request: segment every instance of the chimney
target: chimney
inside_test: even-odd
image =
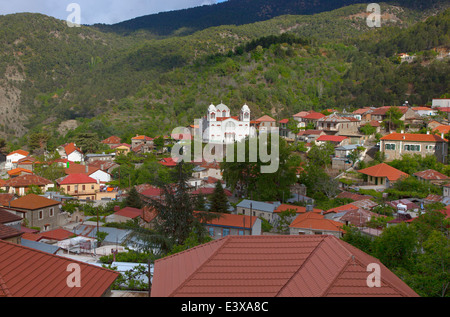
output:
[[[85,167],[85,171],[87,175],[88,173],[88,166],[86,163]]]

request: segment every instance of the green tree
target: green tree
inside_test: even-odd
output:
[[[125,206],[141,209],[143,207],[143,203],[138,192],[134,186],[133,186],[128,193],[128,194],[125,200]]]
[[[417,247],[417,235],[415,231],[405,223],[400,223],[400,224],[384,229],[382,234],[375,240],[374,247],[374,253],[376,258],[377,258],[385,265],[389,268],[394,269],[399,267],[410,271],[413,267],[415,262]]]
[[[214,191],[210,197],[209,199],[210,201],[210,206],[209,210],[212,212],[227,213],[231,213],[228,209],[229,205],[228,204],[228,199],[225,193],[224,189],[220,180],[219,179],[216,183]]]

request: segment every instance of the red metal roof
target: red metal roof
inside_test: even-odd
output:
[[[109,289],[114,280],[118,277],[119,273],[114,271],[71,259],[62,257],[8,242],[0,240],[0,296],[15,297],[100,297]],[[78,264],[80,269],[81,287],[69,287],[67,282],[73,272],[69,265],[74,264]]]
[[[414,173],[414,175],[423,179],[432,180],[446,180],[450,178],[448,176],[441,173],[432,169],[428,169],[426,170]]]
[[[303,297],[382,296],[389,297],[394,296],[417,297],[416,293],[375,258],[331,235],[311,235],[241,236],[231,235],[155,261],[152,289],[151,297]],[[368,274],[367,267],[371,262],[380,266],[381,287],[367,287]]]
[[[292,222],[289,227],[292,228],[306,228],[314,230],[321,230],[330,231],[343,232],[342,227],[343,227],[343,223],[324,218],[324,216],[320,214],[312,212],[306,212],[308,213],[299,214]]]
[[[297,213],[305,213],[306,211],[306,207],[293,205],[287,204],[280,204],[274,211],[274,213],[280,213],[287,210],[292,210],[296,212]],[[323,210],[317,208],[313,208],[312,212],[319,213],[319,214],[323,212]]]
[[[73,173],[75,174],[70,174],[63,179],[59,184],[61,185],[78,184],[83,184],[96,183],[98,182],[94,179],[90,177],[85,174],[77,174]]]
[[[325,141],[332,142],[341,142],[349,137],[344,136],[332,135],[320,135],[316,140],[316,141],[320,141],[325,142]]]

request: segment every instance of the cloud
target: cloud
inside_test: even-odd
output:
[[[178,10],[197,6],[213,4],[224,1],[212,0],[117,0],[29,0],[16,0],[12,1],[3,1],[0,4],[0,14],[2,15],[23,12],[42,13],[65,21],[71,12],[66,10],[70,3],[75,3],[79,4],[81,10],[80,15],[82,24],[89,24],[100,23],[111,24],[134,18],[140,16],[166,11]]]

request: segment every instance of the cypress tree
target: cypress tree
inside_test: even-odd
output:
[[[228,208],[228,199],[223,188],[221,183],[220,180],[217,180],[215,188],[213,194],[211,195],[210,202],[211,203],[210,207],[210,211],[213,212],[225,213],[229,213]]]

